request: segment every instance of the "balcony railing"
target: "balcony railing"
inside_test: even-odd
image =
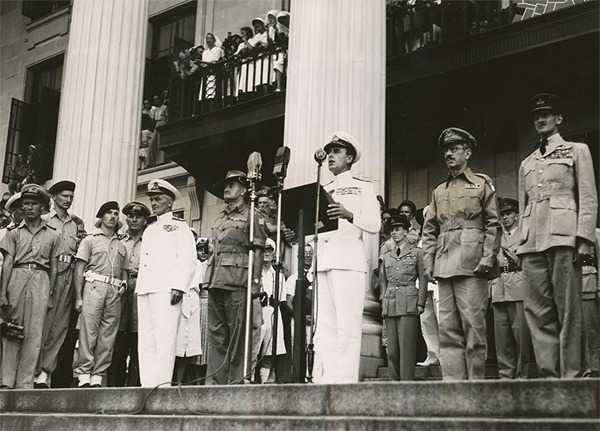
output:
[[[467,1],[445,0],[389,0],[387,11],[387,50],[388,58],[403,55],[428,46],[443,44],[462,39],[503,26],[508,25],[515,20],[523,19],[524,6],[519,5],[519,0],[487,0]]]
[[[236,56],[225,61],[209,64],[204,63],[195,73],[185,78],[171,83],[169,93],[169,118],[170,122],[203,115],[262,97],[274,92],[283,90],[276,86],[276,68],[285,78],[287,58],[287,47],[276,47],[276,48],[242,57]]]

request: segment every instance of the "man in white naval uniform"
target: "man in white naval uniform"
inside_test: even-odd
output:
[[[152,210],[159,219],[145,229],[141,247],[139,272],[136,286],[138,301],[138,345],[140,377],[142,386],[152,387],[172,380],[176,351],[177,331],[181,314],[181,301],[183,294],[187,293],[195,272],[196,264],[196,249],[193,235],[187,223],[173,216],[172,207],[174,200],[181,196],[176,188],[166,181],[159,179],[150,181],[147,194],[150,198]]]
[[[324,187],[336,203],[329,205],[327,212],[329,219],[338,219],[339,225],[337,230],[325,233],[319,236],[317,273],[318,281],[317,301],[318,320],[315,338],[315,383],[327,384],[334,383],[352,383],[358,381],[358,377],[362,332],[362,314],[366,285],[367,259],[363,241],[363,233],[378,234],[380,227],[380,217],[379,206],[373,186],[370,182],[352,177],[350,170],[353,164],[360,159],[361,149],[356,139],[346,132],[335,132],[328,137],[324,149],[327,154],[328,166],[334,177],[333,181]]]

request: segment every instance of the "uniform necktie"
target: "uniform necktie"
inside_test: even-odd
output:
[[[396,255],[399,257],[401,253],[401,251],[400,247],[397,247],[396,250]]]
[[[548,144],[548,140],[547,138],[543,138],[540,143],[540,151],[542,155],[544,155],[546,150],[546,148]]]

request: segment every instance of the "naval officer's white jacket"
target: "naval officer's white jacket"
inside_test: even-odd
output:
[[[349,170],[335,176],[331,183],[323,187],[332,197],[334,201],[341,204],[349,211],[353,213],[353,222],[340,218],[337,230],[319,234],[318,249],[318,271],[324,271],[332,269],[340,269],[367,272],[367,257],[364,249],[363,232],[374,234],[378,233],[381,225],[379,205],[373,186],[370,182],[354,178]]]

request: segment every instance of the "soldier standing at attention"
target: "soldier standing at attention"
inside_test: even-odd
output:
[[[476,139],[465,130],[452,127],[443,131],[438,141],[449,170],[448,179],[436,187],[423,225],[423,242],[425,274],[429,282],[436,280],[439,287],[439,329],[441,365],[444,379],[483,379],[485,375],[486,345],[486,322],[485,317],[488,301],[488,278],[493,268],[500,244],[501,227],[498,216],[496,193],[490,178],[486,175],[472,172],[467,163],[476,145]]]
[[[53,203],[53,207],[49,213],[43,216],[45,223],[57,231],[61,236],[65,252],[59,256],[57,281],[53,292],[50,298],[50,306],[46,318],[44,331],[43,346],[37,368],[34,388],[49,388],[50,384],[49,377],[57,366],[59,352],[67,334],[71,313],[73,309],[74,294],[72,283],[74,257],[77,250],[77,239],[78,227],[74,217],[68,211],[72,204],[74,195],[75,183],[68,181],[59,181],[49,188]]]
[[[80,387],[100,387],[106,371],[110,365],[121,313],[121,296],[126,288],[126,277],[127,253],[116,232],[120,228],[118,202],[110,201],[102,204],[97,213],[96,229],[82,241],[76,255],[77,260],[74,277],[76,299],[75,307],[81,314],[81,323],[79,337],[79,353],[74,373],[78,378]]]
[[[328,167],[335,179],[324,187],[336,203],[328,205],[327,214],[329,218],[338,220],[338,229],[319,235],[317,277],[318,277],[317,304],[318,321],[314,340],[315,346],[315,360],[314,381],[321,384],[358,382],[361,344],[362,338],[362,314],[366,289],[367,260],[363,238],[368,234],[377,234],[381,228],[380,215],[380,206],[373,186],[370,182],[353,177],[350,169],[361,158],[361,148],[357,140],[347,132],[334,132],[326,138],[324,149],[327,154]]]
[[[41,217],[43,207],[49,203],[49,195],[40,185],[29,184],[22,187],[21,196],[25,219],[17,226],[8,231],[0,243],[0,249],[4,257],[0,294],[0,306],[4,308],[9,307],[8,317],[15,320],[24,327],[24,340],[6,338],[2,340],[2,363],[0,367],[2,380],[2,387],[24,389],[32,389],[36,365],[40,354],[43,332],[49,297],[55,285],[58,265],[58,258],[63,252],[60,235],[44,223]]]
[[[419,319],[419,315],[424,311],[427,292],[423,269],[422,250],[408,240],[407,236],[411,227],[409,219],[403,215],[392,216],[390,224],[394,248],[389,250],[379,258],[381,290],[383,294],[382,305],[382,314],[387,323],[388,351],[388,363],[391,380],[414,380]]]
[[[518,222],[519,207],[516,199],[504,198],[499,200],[500,213],[503,230],[501,241],[501,251],[496,255],[500,272],[498,277],[490,281],[494,324],[494,332],[497,358],[500,378],[513,379],[519,377],[526,378],[528,365],[532,351],[530,334],[525,320],[523,306],[524,287],[522,281],[522,273],[516,251],[519,237]]]
[[[119,329],[115,343],[111,365],[107,371],[107,380],[108,386],[140,386],[138,348],[138,334],[136,284],[139,270],[140,251],[143,232],[145,230],[150,212],[149,208],[141,202],[133,201],[125,205],[121,212],[126,215],[127,229],[121,240],[127,251],[128,260],[127,265],[127,290],[124,294],[121,301],[122,307]],[[129,355],[129,363],[126,362]]]
[[[268,233],[265,220],[257,210],[254,220],[254,257],[253,268],[248,268],[250,244],[249,234],[251,217],[250,206],[245,202],[249,187],[246,175],[242,171],[231,170],[215,187],[223,190],[222,195],[226,205],[216,218],[212,233],[214,250],[206,269],[205,282],[208,287],[208,326],[210,350],[208,354],[207,375],[213,374],[212,384],[226,384],[238,381],[251,376],[244,376],[244,343],[247,288],[251,288],[253,294],[258,294],[260,290],[264,248]],[[262,326],[262,310],[258,301],[254,299],[252,320],[254,332]],[[252,286],[247,286],[248,270],[252,271]]]
[[[177,189],[167,181],[160,179],[149,181],[147,194],[150,198],[153,213],[157,216],[157,220],[146,228],[141,245],[139,271],[136,288],[138,307],[138,349],[141,384],[145,387],[151,387],[165,383],[171,382],[175,363],[177,334],[181,313],[181,301],[184,293],[188,293],[196,268],[196,252],[193,234],[186,222],[174,216],[172,210],[174,201],[181,196]]]
[[[522,162],[519,171],[519,204],[522,212],[519,220],[520,236],[517,252],[521,258],[525,291],[524,303],[525,315],[531,334],[536,358],[541,377],[581,377],[582,273],[581,257],[590,254],[594,246],[594,235],[597,219],[598,199],[590,150],[586,144],[565,141],[558,132],[563,120],[564,107],[562,100],[553,94],[543,93],[533,97],[529,103],[533,115],[534,125],[540,139],[539,147]]]

